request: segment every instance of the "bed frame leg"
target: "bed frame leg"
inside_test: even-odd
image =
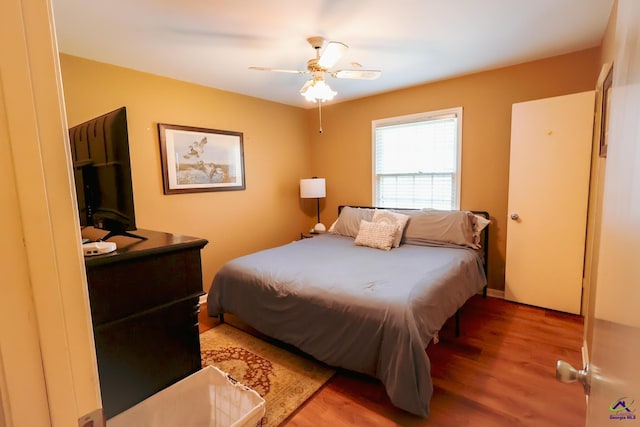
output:
[[[455,314],[455,335],[457,339],[460,335],[460,309],[458,309]],[[488,285],[483,286],[483,291],[482,295],[485,300],[487,297],[487,293]]]
[[[219,321],[221,324],[224,323],[224,313],[220,313],[218,316]]]

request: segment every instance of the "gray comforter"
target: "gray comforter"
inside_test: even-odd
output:
[[[466,300],[483,288],[486,281],[480,257],[472,249],[405,245],[388,252],[355,245],[353,238],[326,234],[238,258],[225,264],[215,277],[208,295],[208,314],[233,313],[264,334],[293,345],[325,363],[374,376],[382,381],[393,405],[426,418],[433,389],[430,374],[430,363],[425,350],[432,337]]]

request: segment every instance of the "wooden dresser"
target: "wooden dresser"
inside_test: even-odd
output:
[[[208,242],[204,239],[139,229],[134,233],[149,239],[141,240],[117,236],[108,240],[117,244],[118,250],[109,254],[85,258],[90,302],[103,407],[107,419],[112,417],[181,379],[201,369],[201,361],[198,326],[199,298],[203,294],[200,251]],[[97,230],[85,229],[82,236],[92,239],[100,237]]]

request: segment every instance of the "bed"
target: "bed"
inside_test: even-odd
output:
[[[393,405],[417,415],[427,418],[433,388],[430,375],[430,363],[425,349],[447,320],[455,314],[470,297],[486,288],[486,270],[489,216],[486,212],[382,209],[349,206],[343,208],[329,232],[234,259],[225,264],[215,276],[208,294],[207,309],[209,317],[232,313],[262,333],[296,347],[317,359],[331,365],[380,378]],[[374,234],[373,243],[364,238]]]

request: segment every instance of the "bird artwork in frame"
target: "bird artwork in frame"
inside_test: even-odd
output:
[[[245,190],[243,148],[243,134],[239,132],[166,124],[158,124],[163,175],[164,194],[170,194],[217,191]]]

